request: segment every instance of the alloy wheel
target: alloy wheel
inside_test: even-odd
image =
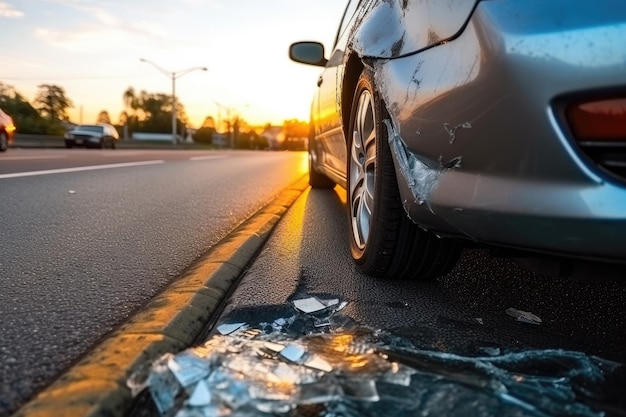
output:
[[[351,224],[354,240],[359,249],[363,250],[366,246],[369,236],[372,223],[376,182],[376,132],[375,117],[372,94],[367,90],[363,90],[359,97],[353,127],[349,169],[349,191]]]

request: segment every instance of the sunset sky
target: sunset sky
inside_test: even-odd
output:
[[[10,85],[32,102],[40,84],[53,84],[63,87],[75,106],[68,111],[73,122],[93,123],[100,111],[107,110],[115,124],[124,108],[122,96],[128,87],[153,93],[172,94],[171,78],[148,63],[140,62],[140,57],[149,60],[169,73],[206,66],[209,71],[194,71],[176,79],[176,97],[184,105],[192,127],[198,127],[206,116],[225,118],[229,107],[251,124],[280,124],[287,119],[307,120],[311,98],[320,69],[290,62],[287,53],[289,43],[301,40],[319,40],[330,49],[346,0],[299,1],[295,0],[179,0],[170,2],[150,0],[0,0],[0,32],[3,36],[3,57],[0,69],[0,82]]]

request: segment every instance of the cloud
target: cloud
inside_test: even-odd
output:
[[[20,18],[25,15],[24,14],[23,12],[16,9],[11,5],[7,3],[3,2],[0,1],[0,17],[9,18]]]
[[[113,6],[106,7],[93,5],[94,2],[82,0],[46,0],[54,5],[59,5],[65,8],[78,12],[82,15],[84,15],[87,20],[94,19],[104,25],[110,26],[114,26],[122,24],[121,19],[117,17],[115,13],[108,10],[114,10]]]
[[[90,51],[95,52],[110,51],[128,45],[129,40],[127,32],[116,28],[111,28],[89,29],[78,31],[62,31],[39,28],[35,30],[35,36],[39,39],[55,47],[63,49],[70,52],[83,52]]]

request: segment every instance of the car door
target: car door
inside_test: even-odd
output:
[[[345,186],[346,180],[346,164],[347,160],[346,141],[344,136],[340,108],[340,81],[343,74],[345,49],[350,25],[361,0],[351,0],[346,7],[336,38],[331,55],[317,83],[318,87],[313,112],[313,123],[318,146],[322,146],[321,159],[327,174],[337,182]]]

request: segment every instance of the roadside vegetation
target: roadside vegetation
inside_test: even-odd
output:
[[[189,122],[184,106],[180,101],[176,101],[177,133],[182,137],[191,136],[195,142],[217,146],[244,149],[305,150],[309,130],[308,123],[294,119],[284,121],[282,128],[268,124],[262,126],[251,126],[237,114],[223,119],[219,117],[217,124],[212,116],[207,116],[202,126],[197,129],[188,130],[187,126]],[[49,135],[61,136],[74,125],[68,115],[68,109],[74,107],[72,100],[68,97],[63,87],[51,84],[40,84],[32,104],[12,86],[0,82],[0,108],[13,117],[18,132],[24,134]],[[117,120],[113,119],[107,110],[101,110],[95,120],[85,123],[108,123],[114,125],[122,138],[129,139],[134,132],[157,133],[172,133],[172,95],[161,93],[151,93],[143,90],[138,92],[132,87],[128,87],[122,94],[124,109],[118,116]]]

